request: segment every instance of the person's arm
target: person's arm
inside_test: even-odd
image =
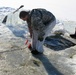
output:
[[[29,31],[30,35],[31,39],[32,37],[32,30],[31,26],[28,26]]]

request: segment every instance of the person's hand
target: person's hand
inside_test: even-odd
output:
[[[39,36],[38,39],[39,41],[43,41],[44,38],[41,36]]]
[[[28,46],[29,49],[31,49],[31,43],[29,43]]]
[[[40,34],[38,36],[38,40],[43,41],[45,33],[44,32],[40,32]]]

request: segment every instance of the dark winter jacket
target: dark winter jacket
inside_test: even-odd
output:
[[[39,31],[39,35],[42,36],[44,36],[44,31],[49,24],[50,23],[54,21],[55,20],[55,16],[50,12],[45,9],[33,9],[30,13],[30,21],[28,23],[29,28],[31,24],[32,28],[33,29],[34,29],[38,31]]]

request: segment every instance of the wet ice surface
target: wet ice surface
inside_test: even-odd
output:
[[[50,49],[49,47],[44,46],[44,54],[42,55],[32,55],[25,44],[24,45],[26,37],[25,34],[27,33],[25,29],[26,28],[25,25],[21,26],[23,25],[14,26],[10,25],[12,26],[5,25],[1,23],[0,28],[0,74],[3,75],[75,75],[76,73],[76,49],[75,42],[76,40],[73,39],[69,37],[70,38],[56,36],[48,37],[45,42],[48,45],[50,45]]]

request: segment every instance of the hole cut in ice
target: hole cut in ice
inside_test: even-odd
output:
[[[61,36],[50,36],[46,38],[44,43],[44,47],[45,46],[49,48],[57,51],[62,50],[63,50],[70,47],[76,45],[74,43],[69,40],[66,39]]]

